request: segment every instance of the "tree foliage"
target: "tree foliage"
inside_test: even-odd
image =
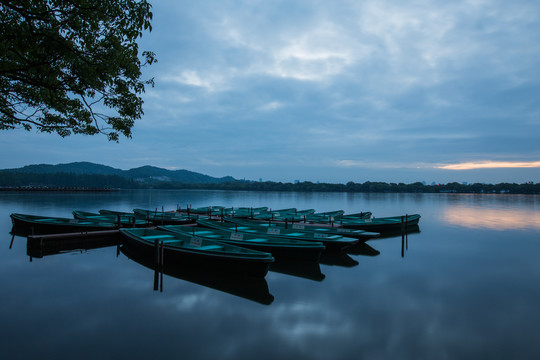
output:
[[[73,133],[91,135],[99,133],[105,134],[109,140],[118,141],[120,134],[130,138],[132,125],[143,115],[141,94],[145,91],[145,85],[153,86],[153,79],[141,81],[141,68],[156,61],[153,52],[144,51],[140,60],[137,41],[143,30],[151,30],[151,5],[145,0],[0,0],[0,129],[34,128],[41,132],[56,133],[63,137]]]

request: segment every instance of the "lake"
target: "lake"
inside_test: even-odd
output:
[[[4,359],[116,359],[120,358],[257,359],[483,359],[540,358],[540,196],[534,195],[304,193],[165,190],[92,193],[0,192],[0,227],[5,240],[0,252],[0,350]],[[102,209],[129,211],[134,208],[174,210],[189,204],[194,207],[213,205],[282,208],[314,209],[318,212],[342,209],[347,213],[370,211],[377,217],[420,213],[419,231],[408,235],[369,240],[362,251],[323,258],[320,263],[282,264],[271,270],[265,278],[255,281],[203,274],[172,273],[161,276],[116,246],[29,257],[25,237],[15,237],[12,243],[10,212],[70,217],[73,210],[95,211]]]

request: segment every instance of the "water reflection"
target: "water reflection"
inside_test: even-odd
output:
[[[507,230],[530,229],[540,230],[540,213],[532,210],[514,209],[500,209],[478,208],[456,205],[455,206],[446,208],[442,216],[445,221],[450,224],[462,227],[475,229],[484,228],[495,230]]]
[[[116,237],[94,238],[90,239],[84,238],[76,238],[66,241],[44,241],[40,238],[36,237],[36,238],[29,237],[27,240],[27,255],[31,258],[42,258],[46,256],[68,253],[84,252],[92,249],[96,249],[120,245],[120,239]]]
[[[348,255],[345,251],[334,251],[330,252],[326,251],[321,254],[321,257],[319,261],[321,264],[333,266],[349,267],[353,267],[358,265],[359,263]]]
[[[132,260],[153,271],[154,290],[160,289],[163,292],[164,283],[163,274],[179,279],[221,291],[266,305],[272,304],[274,298],[269,291],[268,285],[265,279],[234,274],[220,273],[187,267],[177,263],[168,263],[162,264],[160,269],[157,266],[152,253],[138,251],[129,245],[125,244],[120,247],[120,252]]]
[[[381,253],[380,252],[369,245],[363,242],[361,242],[356,244],[345,249],[345,251],[349,254],[355,255],[372,256],[377,256]]]
[[[296,277],[317,281],[321,281],[326,277],[321,271],[319,263],[314,261],[297,261],[286,259],[276,259],[276,261],[270,265],[269,271],[276,272]]]

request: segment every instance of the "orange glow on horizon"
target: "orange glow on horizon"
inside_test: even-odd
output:
[[[540,167],[540,161],[526,162],[517,162],[487,161],[482,162],[468,162],[464,163],[452,164],[441,166],[436,167],[440,169],[453,170],[468,170],[477,169],[500,168],[535,168]]]

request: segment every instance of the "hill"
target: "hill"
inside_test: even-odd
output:
[[[87,162],[74,162],[72,163],[52,165],[46,164],[29,165],[20,168],[0,170],[0,174],[57,174],[62,173],[80,175],[93,175],[116,176],[142,183],[169,182],[205,184],[214,183],[222,183],[236,180],[232,177],[228,176],[220,178],[213,177],[206,175],[186,170],[171,170],[150,166],[144,166],[128,170],[123,170],[104,165]]]

